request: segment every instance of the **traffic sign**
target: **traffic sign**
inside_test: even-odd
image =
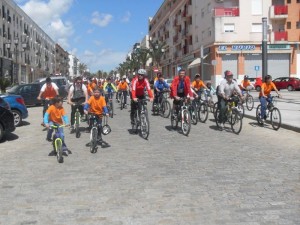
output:
[[[255,66],[255,71],[259,71],[260,69],[260,67],[259,66]]]

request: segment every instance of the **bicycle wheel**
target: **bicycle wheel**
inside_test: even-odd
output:
[[[189,108],[190,118],[191,122],[193,125],[197,125],[198,120],[197,119],[197,112],[196,107],[195,109],[193,105],[190,105]]]
[[[261,105],[260,103],[257,107],[256,112],[256,119],[259,125],[263,125],[263,122],[261,118]]]
[[[211,113],[214,113],[214,104],[215,104],[212,98],[211,97],[208,101],[208,106],[210,110]]]
[[[96,153],[97,149],[97,141],[98,131],[97,127],[93,126],[90,133],[90,152],[92,153]]]
[[[75,114],[75,128],[76,138],[79,138],[81,134],[80,133],[79,127],[80,121],[80,113],[77,111]]]
[[[281,114],[278,108],[274,107],[271,111],[271,124],[274,130],[278,130],[281,126]]]
[[[132,126],[132,130],[134,133],[138,133],[138,119],[137,110],[134,115],[134,120]]]
[[[120,109],[122,110],[124,107],[124,96],[125,95],[121,94],[121,98],[120,103],[121,104]]]
[[[251,111],[253,109],[254,105],[254,100],[252,95],[248,94],[247,98],[246,99],[246,106],[249,111]]]
[[[208,118],[208,108],[207,104],[203,103],[202,103],[199,108],[198,113],[198,118],[200,122],[205,123]]]
[[[60,138],[56,138],[55,141],[55,147],[57,158],[58,163],[63,163],[63,157],[62,152],[63,154],[62,147],[62,140]]]
[[[109,114],[112,119],[114,114],[113,101],[110,101],[110,110]]]
[[[142,112],[140,117],[141,121],[141,125],[140,128],[141,136],[145,139],[147,139],[149,135],[150,131],[150,129],[149,120],[147,114],[143,113]]]
[[[217,106],[214,114],[216,124],[219,129],[221,127],[221,123],[219,123],[219,119],[220,109],[218,109]]]
[[[178,115],[175,115],[175,110],[171,109],[171,126],[173,129],[177,129],[178,125]]]
[[[191,123],[190,112],[189,114],[188,110],[184,109],[182,112],[182,118],[181,125],[182,131],[185,136],[188,136],[189,133],[191,128]]]
[[[218,102],[214,103],[213,108],[213,113],[215,120],[216,118],[216,114],[215,116],[216,112],[216,111],[218,107],[218,103],[216,103]]]
[[[237,109],[240,113],[242,119],[243,119],[245,110],[243,104],[242,103],[238,103],[236,107]]]
[[[164,118],[168,118],[170,116],[171,110],[171,105],[169,101],[167,100],[163,100],[161,104],[161,109],[162,115]]]
[[[231,128],[233,132],[233,133],[238,134],[241,132],[242,126],[242,118],[240,112],[236,109],[234,109],[231,114],[230,125],[231,123]]]

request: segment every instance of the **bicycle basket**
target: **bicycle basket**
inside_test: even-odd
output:
[[[105,124],[102,128],[102,134],[104,135],[108,135],[111,131],[111,130],[110,126],[106,124],[106,126]]]

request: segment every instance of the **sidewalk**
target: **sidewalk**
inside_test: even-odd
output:
[[[282,123],[281,127],[287,129],[292,130],[298,132],[300,132],[300,91],[297,91],[289,92],[286,90],[281,90],[280,92],[283,98],[279,99],[275,99],[278,101],[274,105],[280,110]],[[251,118],[256,120],[256,109],[257,107],[260,103],[258,97],[258,92],[252,91],[251,94],[254,98],[255,104],[254,102],[254,107],[252,111],[248,111],[245,105],[245,117]],[[272,96],[276,95],[276,92],[271,92]]]

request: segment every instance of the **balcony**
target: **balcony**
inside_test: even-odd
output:
[[[284,31],[279,31],[277,32],[273,32],[274,34],[274,40],[275,42],[282,41],[288,41],[288,32]]]
[[[270,7],[270,16],[269,14],[270,19],[286,19],[288,16],[288,6],[286,5],[274,5]]]
[[[222,7],[215,7],[214,10],[214,17],[238,17],[239,15],[239,8],[237,7],[226,8]]]
[[[175,35],[173,38],[173,43],[176,43],[178,40],[178,35]]]

